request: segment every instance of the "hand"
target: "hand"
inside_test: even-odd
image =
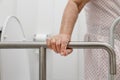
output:
[[[47,39],[47,44],[48,48],[52,49],[53,50],[57,53],[61,54],[62,56],[66,56],[72,52],[74,50],[72,48],[68,48],[67,46],[70,40],[70,35],[62,34],[58,34],[60,35],[56,35],[52,37]]]

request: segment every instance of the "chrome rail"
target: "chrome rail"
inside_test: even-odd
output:
[[[114,34],[117,26],[120,22],[120,17],[119,17],[115,19],[110,28],[110,36],[109,43],[114,49],[115,47],[115,34]],[[113,76],[109,78],[113,79],[111,80],[114,80],[114,76]]]
[[[119,22],[120,24],[120,17],[119,17],[116,19],[115,20],[111,26],[110,29],[110,41],[109,41],[112,47],[113,46],[114,48],[114,38],[115,40],[114,36],[114,32],[118,24]]]
[[[46,49],[47,47],[46,42],[0,42],[0,49],[15,49],[13,48],[18,49],[25,49],[23,48],[28,49],[39,48],[39,52],[40,50],[39,55],[40,53],[39,58],[40,56],[39,61],[39,72],[40,70],[39,75],[39,80],[46,80]],[[87,48],[92,49],[103,49],[107,51],[109,56],[109,60],[110,72],[111,76],[114,76],[116,73],[116,55],[114,50],[112,46],[106,43],[100,42],[70,42],[68,46],[73,48],[76,49],[89,49]]]

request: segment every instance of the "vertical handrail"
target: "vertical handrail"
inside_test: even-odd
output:
[[[39,80],[46,80],[46,48],[42,47],[40,47],[39,52]]]
[[[115,41],[114,43],[115,36],[114,33],[117,26],[120,21],[120,17],[119,17],[116,19],[115,20],[111,26],[110,29],[110,37],[109,41],[110,45],[114,48]],[[112,79],[110,80],[114,80],[114,76],[109,77]]]
[[[120,21],[120,17],[118,17],[113,23],[110,28],[110,41],[109,41],[112,47],[113,46],[114,48],[114,38],[115,40],[114,36],[114,32],[117,25]]]

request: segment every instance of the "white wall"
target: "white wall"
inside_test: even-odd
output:
[[[16,0],[0,0],[0,27],[1,27],[6,17],[7,16],[16,15]]]
[[[51,27],[53,26],[53,17],[52,12],[54,12],[50,10],[52,10],[52,1],[48,0],[47,1],[41,0],[17,0],[17,5],[18,3],[17,7],[18,7],[17,11],[17,15],[20,19],[24,27],[23,27],[24,29],[27,40],[28,40],[32,41],[33,39],[34,34],[41,33],[51,33],[52,31]],[[38,80],[39,74],[38,76],[38,72],[39,70],[38,71],[39,66],[38,68],[39,64],[37,63],[39,63],[38,54],[35,54],[35,50],[31,50],[27,52],[31,53],[29,54],[30,66],[31,76],[31,80]],[[48,78],[51,80],[52,80],[51,76],[52,77],[51,71],[52,73],[51,65],[52,67],[52,54],[49,54],[47,59],[49,59],[47,60],[51,62],[48,63],[49,67],[48,72],[51,72],[49,73],[48,74]]]
[[[0,21],[1,23],[4,17],[3,16],[12,15],[16,15],[20,20],[23,26],[23,27],[27,40],[32,41],[35,33],[41,33],[50,34],[48,33],[57,34],[58,32],[60,27],[61,19],[63,12],[63,11],[68,0],[14,0],[10,1],[6,0],[0,0],[2,1],[0,2],[3,6],[7,5],[8,8],[1,8],[0,6],[0,9],[5,9],[1,15],[0,13]],[[84,60],[82,51],[79,51],[75,50],[74,53],[66,57],[63,57],[54,53],[54,52],[48,50],[47,57],[47,71],[48,69],[47,76],[47,80],[84,80],[79,76],[84,76],[82,72],[81,74],[81,70],[83,72],[84,67],[83,65],[84,63],[83,58]],[[80,14],[79,18],[73,33],[72,40],[76,41],[83,40],[83,37],[86,30],[86,28],[84,24],[85,23],[84,12],[81,14]],[[28,51],[29,55],[29,62],[31,67],[30,68],[31,76],[31,80],[38,80],[38,54],[35,54],[35,50],[30,50]],[[5,1],[6,1],[3,5],[2,3]],[[10,7],[8,7],[9,4]],[[4,12],[7,11],[9,12]],[[76,54],[79,53],[81,54]]]

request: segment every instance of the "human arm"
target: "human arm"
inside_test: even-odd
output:
[[[56,35],[47,40],[48,47],[52,49],[57,53],[61,53],[60,54],[65,56],[72,52],[72,48],[68,48],[67,46],[71,38],[72,32],[76,21],[78,17],[79,13],[87,2],[89,1],[87,0],[69,0],[67,5],[64,11],[63,17],[62,18],[60,30],[58,35]]]
[[[59,34],[66,34],[71,36],[74,26],[80,12],[84,6],[88,1],[89,0],[69,0],[69,1],[64,11],[64,13],[62,19],[61,26]]]

